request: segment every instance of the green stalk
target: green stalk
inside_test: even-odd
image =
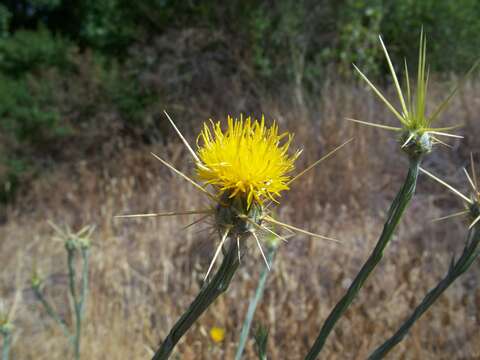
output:
[[[67,242],[66,246],[67,250],[67,258],[69,278],[69,287],[73,302],[74,306],[75,316],[75,331],[73,339],[74,341],[74,359],[79,360],[80,358],[80,343],[81,321],[81,312],[77,295],[76,288],[76,284],[75,257],[76,249],[75,244],[71,245]]]
[[[33,286],[33,290],[36,296],[40,302],[41,302],[47,313],[56,323],[58,323],[62,330],[64,334],[69,340],[69,341],[73,343],[73,338],[67,325],[63,319],[60,316],[53,308],[50,304],[45,298],[41,292],[38,286]]]
[[[267,278],[270,271],[265,265],[260,275],[257,287],[254,296],[251,300],[248,307],[247,312],[240,336],[239,343],[235,357],[235,360],[240,360],[242,356],[250,330],[253,317],[259,302],[262,298]],[[266,257],[271,269],[278,246],[276,245],[272,245],[268,247]]]
[[[393,336],[386,341],[380,346],[369,356],[368,360],[376,360],[381,359],[395,346],[400,343],[414,324],[429,308],[448,287],[461,275],[468,270],[469,267],[478,256],[480,251],[478,247],[480,242],[480,229],[475,226],[469,233],[462,255],[457,261],[453,258],[446,276],[432,289],[427,294],[411,315],[402,325]]]
[[[88,287],[89,277],[88,279],[89,271],[89,252],[88,248],[82,246],[81,251],[83,264],[82,273],[82,277],[81,294],[79,304],[80,312],[82,320],[83,319],[86,300],[88,295]]]
[[[79,300],[75,304],[76,323],[75,346],[75,357],[77,360],[80,359],[80,346],[81,338],[82,320],[83,320],[85,304],[88,291],[88,264],[89,266],[88,257],[88,248],[81,246],[82,263],[82,280]]]
[[[8,360],[9,358],[9,354],[10,350],[12,333],[11,332],[11,328],[7,325],[9,325],[7,322],[7,324],[0,326],[0,332],[2,333],[3,337],[2,356],[2,360]]]
[[[173,327],[151,360],[164,360],[169,358],[175,346],[181,338],[190,328],[194,323],[215,300],[220,295],[227,290],[230,283],[239,265],[239,261],[237,253],[237,248],[234,241],[230,241],[229,249],[225,255],[221,265],[219,269],[211,281],[204,285],[200,292],[190,306]]]
[[[354,299],[368,277],[382,258],[384,250],[391,239],[392,235],[406,208],[414,194],[421,160],[421,156],[410,156],[410,161],[409,170],[403,185],[394,200],[389,210],[385,224],[381,235],[373,251],[353,281],[346,293],[342,298],[335,306],[324,323],[316,340],[309,352],[305,358],[307,360],[312,360],[316,359],[323,347],[330,333],[333,329],[336,323],[340,318]]]

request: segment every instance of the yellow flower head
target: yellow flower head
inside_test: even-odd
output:
[[[283,190],[289,190],[288,183],[291,178],[288,174],[294,169],[294,163],[300,152],[289,156],[288,151],[293,135],[287,132],[279,134],[277,125],[273,123],[271,127],[266,127],[263,115],[261,121],[254,120],[250,117],[246,118],[234,119],[228,116],[227,129],[223,131],[220,122],[215,123],[211,122],[211,127],[206,122],[199,136],[197,153],[201,161],[197,166],[197,174],[199,179],[216,187],[221,194],[227,194],[230,199],[239,196],[246,197],[248,209],[254,201],[261,205],[265,199],[275,200]]]
[[[197,139],[197,151],[194,151],[168,114],[165,111],[166,116],[195,161],[197,177],[207,185],[211,185],[216,189],[217,194],[212,193],[204,186],[188,176],[157,155],[152,153],[153,156],[172,171],[187,181],[199,191],[214,201],[215,205],[204,209],[124,215],[118,217],[127,218],[204,214],[202,218],[195,221],[192,225],[210,216],[214,217],[214,226],[221,238],[205,276],[207,278],[227,240],[236,241],[239,262],[241,255],[241,242],[253,235],[268,270],[271,268],[262,248],[258,234],[266,234],[287,242],[286,237],[276,233],[271,227],[277,226],[287,229],[290,233],[296,232],[334,242],[338,240],[313,233],[282,222],[271,216],[268,207],[262,205],[265,200],[275,201],[282,191],[289,189],[289,185],[310,171],[316,166],[352,141],[352,138],[334,149],[293,177],[289,175],[294,168],[294,163],[302,151],[297,151],[291,155],[287,154],[294,135],[287,132],[279,134],[275,121],[269,128],[265,124],[264,116],[260,121],[250,118],[233,119],[229,115],[226,128],[222,129],[221,122],[204,124],[203,129]],[[220,328],[212,328],[210,334],[213,340],[218,342],[223,340],[224,330]],[[276,240],[271,240],[269,246],[276,246]]]
[[[212,327],[210,331],[210,336],[213,341],[217,343],[221,342],[224,340],[225,336],[225,330],[222,328],[216,327]]]

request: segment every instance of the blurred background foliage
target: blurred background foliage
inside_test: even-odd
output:
[[[308,107],[308,99],[318,98],[323,81],[336,77],[354,81],[351,63],[356,63],[371,76],[385,80],[386,69],[377,38],[379,32],[383,35],[396,63],[401,65],[401,58],[415,59],[420,26],[428,33],[431,70],[440,76],[465,72],[478,56],[480,27],[480,2],[476,0],[339,0],[290,0],[272,1],[234,0],[230,1],[118,0],[4,0],[0,5],[0,202],[11,201],[20,184],[61,161],[72,161],[97,152],[103,142],[115,139],[133,139],[132,143],[160,141],[166,135],[161,113],[164,108],[172,109],[184,119],[214,116],[224,110],[239,111],[259,110],[255,101],[258,97],[290,92],[296,105]],[[206,106],[209,100],[215,106]]]

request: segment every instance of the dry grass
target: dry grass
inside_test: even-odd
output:
[[[51,241],[52,233],[46,220],[78,228],[84,224],[96,224],[90,274],[92,282],[83,337],[83,359],[146,359],[196,294],[212,254],[214,242],[204,224],[182,230],[194,217],[160,219],[114,220],[115,214],[172,209],[188,209],[201,206],[203,198],[187,184],[170,173],[149,155],[150,150],[162,154],[179,168],[189,171],[188,155],[176,138],[167,144],[133,149],[121,146],[107,151],[116,155],[102,161],[90,160],[57,168],[55,172],[38,180],[16,206],[6,210],[8,221],[0,227],[1,296],[9,302],[20,288],[23,297],[15,319],[16,330],[12,355],[14,359],[69,359],[67,342],[39,306],[27,284],[34,264],[46,275],[46,293],[66,319],[71,319],[66,292],[66,261],[63,246]],[[263,101],[265,112],[296,133],[296,143],[305,148],[299,168],[311,162],[344,140],[355,134],[354,144],[301,180],[284,198],[278,210],[279,217],[296,225],[344,240],[345,246],[340,246],[300,236],[281,247],[256,318],[270,328],[269,352],[272,359],[302,359],[316,336],[325,317],[346,288],[374,245],[381,229],[387,208],[406,171],[406,159],[395,150],[395,142],[386,134],[373,129],[360,128],[341,120],[345,115],[377,122],[389,116],[364,88],[337,84],[326,86],[323,99],[316,109],[307,111],[272,101]],[[458,203],[442,189],[422,178],[415,198],[383,260],[332,335],[323,353],[325,359],[362,359],[395,329],[425,293],[446,270],[453,251],[460,251],[465,234],[465,225],[459,221],[431,224],[428,220],[449,212]],[[453,286],[414,328],[411,335],[390,356],[394,359],[463,359],[480,358],[480,344],[477,340],[480,298],[478,265]],[[178,359],[232,359],[242,322],[262,264],[256,250],[251,250],[226,295],[214,304],[180,343],[176,352]],[[466,186],[459,170],[466,162],[469,151],[479,152],[479,127],[474,116],[480,112],[479,83],[469,83],[444,116],[466,122],[465,139],[460,148],[456,142],[453,150],[439,149],[424,164],[454,183]],[[218,345],[209,340],[208,331],[213,325],[226,328],[226,340]],[[251,340],[245,358],[255,359]],[[22,276],[16,285],[14,274],[18,268]],[[200,122],[195,122],[191,134],[199,129]],[[437,86],[434,95],[445,89]]]

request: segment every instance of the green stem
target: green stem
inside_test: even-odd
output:
[[[387,218],[381,235],[373,251],[353,281],[346,293],[342,298],[335,306],[324,323],[320,332],[314,344],[305,358],[305,360],[312,360],[316,359],[323,347],[327,338],[337,322],[354,299],[368,277],[373,270],[383,257],[383,253],[390,240],[395,229],[414,194],[419,170],[420,161],[420,157],[410,160],[409,170],[403,185],[394,200],[389,210]]]
[[[74,341],[74,359],[79,360],[80,358],[80,342],[81,320],[81,312],[77,296],[76,289],[76,281],[75,260],[75,256],[76,248],[72,247],[67,247],[67,252],[68,256],[67,258],[69,277],[69,287],[71,295],[73,300],[75,315],[75,331],[73,339]]]
[[[468,239],[461,256],[456,263],[453,258],[449,269],[445,277],[432,289],[428,293],[410,316],[402,325],[393,336],[380,346],[370,355],[368,359],[373,360],[381,359],[395,346],[400,343],[414,324],[429,308],[448,287],[461,275],[467,270],[479,254],[478,246],[480,242],[480,230],[475,227],[469,232]]]
[[[83,319],[85,310],[86,302],[88,294],[89,270],[89,253],[88,248],[82,248],[81,251],[83,263],[82,274],[82,278],[81,291],[79,305],[81,315],[81,319]]]
[[[266,282],[269,272],[270,272],[265,265],[261,274],[259,280],[254,296],[251,300],[248,307],[247,312],[240,336],[239,343],[235,357],[235,360],[240,360],[242,356],[250,330],[253,317],[259,302],[262,298]],[[268,247],[266,256],[271,269],[276,252],[278,246],[273,245]]]
[[[81,250],[83,266],[82,269],[82,279],[80,297],[79,302],[75,305],[78,307],[78,311],[76,312],[77,316],[76,327],[76,337],[78,338],[77,342],[78,352],[79,355],[82,322],[84,315],[85,309],[85,305],[88,293],[88,282],[89,260],[89,255],[88,248],[82,247]]]
[[[76,327],[75,336],[75,342],[74,347],[76,360],[80,359],[80,350],[81,336],[82,322],[84,315],[85,306],[86,300],[88,293],[88,282],[89,256],[88,248],[84,247],[81,247],[82,263],[82,280],[81,284],[80,297],[78,301],[74,300],[75,304]],[[72,280],[75,281],[75,275]],[[72,292],[72,297],[74,296]],[[72,287],[75,288],[75,286]]]
[[[172,352],[175,346],[181,338],[190,328],[194,323],[215,300],[219,295],[226,291],[239,265],[239,260],[237,254],[237,248],[234,241],[230,241],[230,245],[219,269],[211,281],[205,285],[187,310],[176,323],[155,354],[152,360],[161,360],[168,359]]]
[[[69,340],[71,342],[73,342],[72,334],[71,334],[65,321],[58,314],[53,308],[50,304],[45,298],[38,287],[36,286],[32,288],[34,292],[39,301],[41,302],[47,313],[56,323],[58,323],[62,330],[64,334]]]
[[[12,335],[10,330],[5,330],[1,329],[1,332],[3,336],[2,358],[2,360],[7,360],[9,359],[9,355],[11,343],[11,337]]]

